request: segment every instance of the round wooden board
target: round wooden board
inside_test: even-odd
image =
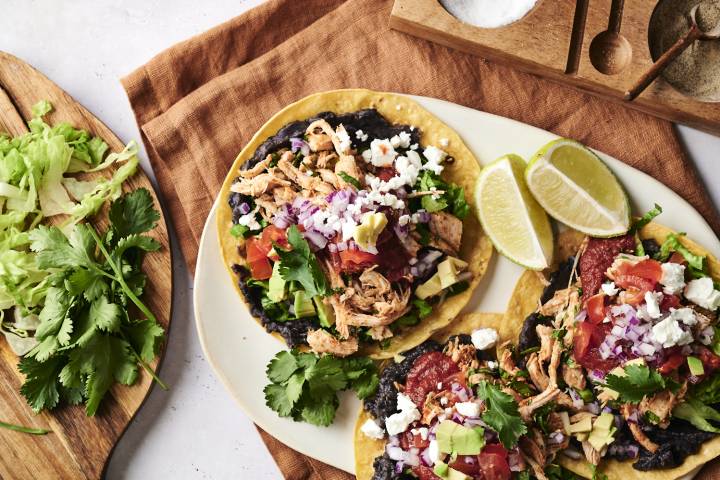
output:
[[[115,385],[105,397],[95,417],[87,417],[83,406],[61,406],[50,412],[34,414],[19,391],[23,378],[17,369],[18,359],[4,340],[0,340],[0,420],[23,425],[49,429],[53,432],[44,436],[36,436],[0,429],[0,478],[24,479],[49,478],[94,479],[101,477],[114,447],[145,400],[152,385],[151,377],[141,369],[138,381],[131,387]],[[125,145],[107,127],[59,87],[31,66],[11,55],[0,51],[0,132],[18,135],[27,131],[26,121],[31,118],[31,106],[40,100],[49,100],[55,109],[45,118],[51,124],[66,122],[78,128],[83,128],[105,140],[113,151],[120,151]],[[162,245],[161,251],[146,256],[143,267],[148,276],[148,283],[143,300],[154,313],[167,332],[171,318],[172,296],[171,250],[165,220],[163,216],[152,234]],[[147,175],[140,169],[124,186],[125,191],[146,188],[152,193],[157,210],[162,210]],[[102,211],[96,224],[104,228]],[[156,369],[162,353],[152,366]]]

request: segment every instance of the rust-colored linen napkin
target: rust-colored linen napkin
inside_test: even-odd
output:
[[[390,30],[388,24],[392,0],[272,0],[241,16],[163,52],[123,80],[189,269],[194,270],[200,236],[209,210],[235,156],[254,133],[272,114],[287,104],[312,93],[330,89],[358,87],[436,97],[525,122],[580,141],[605,152],[657,178],[690,202],[718,232],[720,221],[694,169],[685,156],[671,124],[510,68]],[[345,479],[349,475],[297,453],[261,431],[263,438],[287,479]]]

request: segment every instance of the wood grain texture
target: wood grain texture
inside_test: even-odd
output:
[[[5,341],[0,341],[0,420],[30,426],[50,429],[53,433],[43,436],[36,436],[0,429],[0,479],[95,479],[101,477],[114,447],[149,393],[152,383],[150,376],[141,368],[137,383],[130,387],[115,385],[105,397],[95,417],[86,417],[83,406],[62,406],[52,411],[35,415],[19,392],[23,377],[17,370],[17,358]],[[113,151],[119,151],[125,146],[106,126],[55,84],[26,63],[4,52],[0,52],[0,130],[15,135],[26,131],[25,122],[31,118],[31,106],[41,99],[49,100],[55,109],[46,117],[50,125],[65,121],[76,127],[85,129],[105,140]],[[147,255],[143,267],[149,278],[143,300],[167,331],[171,320],[172,290],[171,253],[167,228],[163,216],[151,235],[162,244],[161,251]],[[125,191],[145,188],[152,192],[156,208],[161,208],[148,177],[140,169],[124,186]],[[94,223],[105,228],[104,211],[99,213]],[[156,369],[160,359],[156,359],[152,366]],[[108,176],[107,171],[95,175]]]
[[[395,0],[390,21],[392,28],[460,50],[509,64],[519,69],[575,87],[661,118],[685,124],[720,136],[720,103],[699,102],[679,93],[663,80],[657,80],[632,102],[623,101],[624,94],[632,85],[653,63],[648,43],[648,26],[657,0],[634,0],[625,2],[620,33],[630,42],[633,56],[625,69],[615,75],[606,75],[597,70],[591,62],[589,49],[593,39],[608,28],[612,0],[593,0],[588,3],[585,22],[576,22],[584,31],[573,33],[576,5],[586,5],[587,0],[539,0],[535,8],[521,20],[501,28],[485,29],[463,23],[448,13],[437,0]],[[568,56],[576,48],[580,51],[576,68]],[[566,65],[572,65],[571,73],[565,73]]]

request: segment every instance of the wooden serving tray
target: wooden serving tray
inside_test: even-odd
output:
[[[87,417],[83,406],[61,406],[50,412],[35,415],[19,391],[24,377],[17,370],[18,359],[4,339],[0,339],[0,420],[25,426],[49,429],[53,432],[41,437],[0,428],[0,479],[96,479],[101,477],[114,447],[149,393],[152,383],[150,376],[141,368],[135,385],[128,387],[116,384],[106,395],[95,417]],[[106,126],[55,84],[32,67],[15,57],[0,51],[0,131],[16,135],[27,132],[26,121],[31,118],[31,106],[41,99],[49,100],[55,109],[46,117],[50,125],[64,121],[78,128],[83,128],[104,139],[113,151],[120,151],[125,146]],[[171,317],[172,291],[171,253],[165,220],[162,216],[157,227],[151,234],[163,245],[159,251],[146,256],[143,267],[148,276],[148,283],[143,300],[167,331]],[[125,183],[124,191],[147,188],[153,196],[156,208],[162,210],[147,176],[140,168],[137,173]],[[159,358],[151,366],[157,369]]]
[[[658,0],[628,0],[624,5],[620,32],[628,41],[632,56],[625,68],[615,74],[605,74],[596,69],[591,60],[591,42],[599,34],[608,29],[612,0],[539,0],[533,10],[520,20],[505,27],[490,29],[481,28],[461,22],[447,12],[437,0],[395,0],[390,22],[392,28],[454,48],[493,60],[506,63],[525,71],[562,82],[653,115],[700,129],[720,136],[720,103],[701,102],[680,94],[662,79],[656,80],[642,95],[632,102],[624,101],[622,97],[636,79],[653,64],[648,43],[648,26]]]

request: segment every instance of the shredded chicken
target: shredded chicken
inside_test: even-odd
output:
[[[519,371],[512,357],[512,353],[508,347],[511,342],[507,341],[501,345],[499,349],[500,353],[498,357],[499,361],[499,365],[501,369],[502,369],[514,377]]]
[[[264,171],[269,165],[272,160],[272,155],[267,155],[265,159],[259,162],[251,168],[246,170],[240,170],[239,176],[244,179],[250,179],[255,177]]]
[[[357,338],[353,337],[343,341],[339,340],[326,331],[321,329],[308,332],[307,337],[307,342],[314,353],[329,353],[341,357],[349,356],[358,351],[359,346]]]
[[[519,409],[520,414],[523,419],[528,422],[532,421],[532,415],[534,411],[552,401],[561,393],[559,389],[556,385],[550,384],[544,391],[537,395],[526,399],[523,401]]]
[[[574,366],[570,366],[566,364],[562,364],[562,371],[563,379],[567,385],[577,390],[584,390],[587,384],[585,376],[582,367],[576,365]]]
[[[541,344],[540,350],[538,355],[541,362],[544,362],[549,360],[551,356],[553,347],[556,341],[552,335],[554,330],[552,327],[540,324],[536,326],[536,332],[540,340]]]
[[[660,426],[666,425],[669,421],[669,418],[673,409],[685,392],[686,391],[687,383],[685,383],[681,389],[675,394],[668,390],[656,394],[651,397],[645,397],[638,406],[639,411],[643,416],[647,411],[651,412],[658,417]]]
[[[362,312],[371,313],[378,318],[378,325],[387,325],[403,315],[409,310],[410,289],[403,289],[399,292],[394,289],[388,280],[373,267],[363,272],[360,276],[340,297],[340,301]],[[351,322],[352,326],[361,324]]]
[[[317,158],[315,164],[317,168],[330,168],[330,169],[334,168],[333,166],[337,161],[339,157],[335,152],[327,151],[322,151],[317,154]]]
[[[557,374],[558,368],[560,364],[562,352],[562,347],[559,342],[555,342],[552,351],[550,362],[548,369],[548,375],[550,379],[550,383],[553,385],[557,385]]]
[[[438,248],[448,254],[454,256],[458,254],[461,245],[462,231],[462,221],[458,218],[446,212],[435,212],[430,215],[429,228],[434,237],[430,244]]]
[[[641,428],[637,421],[627,421],[627,424],[635,440],[644,448],[652,453],[656,452],[658,450],[659,446],[647,437]],[[635,406],[630,404],[623,404],[620,409],[621,413],[626,420],[638,411]]]
[[[429,425],[435,417],[443,413],[446,407],[442,405],[442,399],[448,396],[447,392],[443,391],[444,392],[429,392],[426,398],[423,406],[421,422],[425,425]]]
[[[473,344],[460,344],[458,338],[455,338],[454,341],[449,343],[444,353],[450,357],[453,361],[457,363],[461,371],[466,372],[470,369],[476,369],[479,367],[479,363],[477,359],[477,351]]]
[[[532,353],[528,358],[526,362],[526,366],[531,380],[538,390],[542,391],[546,389],[550,383],[550,380],[543,370],[542,364],[537,353]]]
[[[231,185],[230,190],[234,192],[257,197],[277,187],[291,186],[291,183],[269,172],[267,173],[263,173],[248,179],[241,179],[237,182]]]
[[[369,329],[369,333],[372,339],[380,341],[391,337],[395,334],[387,327],[385,326],[379,326],[377,327],[373,327]]]
[[[577,292],[577,288],[566,288],[555,292],[554,296],[549,300],[539,309],[538,313],[545,316],[555,317],[559,312],[565,309],[569,301],[571,292]]]
[[[547,479],[544,472],[544,469],[546,458],[543,446],[537,444],[536,439],[532,439],[528,436],[524,436],[519,439],[519,445],[521,454],[531,466],[536,477],[540,480]]]
[[[320,177],[308,175],[301,171],[292,164],[292,160],[293,156],[291,152],[285,152],[278,162],[277,167],[287,178],[301,187],[301,189],[307,190],[311,192],[316,192],[325,195],[331,193],[334,189],[331,184],[324,182]]]
[[[593,465],[597,466],[601,459],[601,453],[594,449],[594,447],[587,441],[583,441],[582,444],[583,451],[588,462]]]

